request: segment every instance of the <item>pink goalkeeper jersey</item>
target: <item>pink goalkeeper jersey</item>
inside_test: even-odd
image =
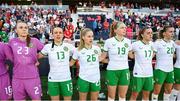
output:
[[[7,44],[5,44],[1,42],[0,43],[0,75],[1,75],[7,72],[7,69],[5,63],[6,58],[10,59],[11,55],[10,57],[11,52],[10,54],[10,49]]]
[[[10,40],[9,44],[12,50],[14,59],[13,77],[16,78],[35,78],[39,76],[38,69],[35,65],[35,64],[37,61],[37,52],[41,50],[42,49],[44,45],[38,40],[34,38],[31,38],[30,46],[28,48],[26,45],[26,41],[22,41],[18,38],[13,38],[15,39]]]

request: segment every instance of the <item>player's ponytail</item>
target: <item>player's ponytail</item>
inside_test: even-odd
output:
[[[52,40],[52,44],[51,48],[53,49],[55,44],[54,39]]]
[[[117,22],[113,22],[115,23],[111,24],[110,29],[110,37],[114,37],[116,35],[114,31],[114,28]]]
[[[26,46],[29,47],[30,47],[30,43],[31,39],[29,34],[28,33],[26,40]]]
[[[163,29],[159,31],[159,39],[163,39],[164,37],[163,32],[164,34],[164,30]]]

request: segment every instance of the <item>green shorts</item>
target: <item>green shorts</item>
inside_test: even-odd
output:
[[[180,84],[180,68],[174,68],[174,76],[175,82],[176,84]]]
[[[78,78],[78,88],[79,92],[93,92],[100,91],[101,85],[100,86],[100,81],[99,81],[96,83],[92,83],[84,80],[80,78]]]
[[[122,70],[107,70],[106,78],[107,80],[107,84],[111,86],[112,86],[123,85],[121,86],[127,85],[128,87],[130,80],[130,76],[129,69],[126,69]]]
[[[73,89],[72,80],[67,80],[69,81],[59,82],[48,82],[48,92],[50,96],[56,96],[60,95],[65,96],[72,96],[73,92]]]
[[[133,77],[132,82],[132,91],[137,92],[141,92],[142,90],[147,91],[152,91],[154,86],[153,79],[153,77]]]
[[[155,69],[157,70],[154,70],[154,77],[155,83],[163,85],[161,84],[165,83],[174,83],[174,72],[173,71],[171,72],[165,72],[159,69]]]

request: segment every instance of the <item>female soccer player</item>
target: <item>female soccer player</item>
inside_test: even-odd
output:
[[[174,78],[175,82],[174,87],[171,93],[170,100],[171,101],[175,101],[177,97],[177,101],[179,101],[180,99],[180,45],[175,44],[176,52],[176,61],[174,65]]]
[[[50,67],[50,71],[48,77],[48,92],[51,97],[51,100],[59,100],[60,98],[59,94],[60,96],[61,94],[64,98],[64,100],[71,100],[71,97],[73,93],[73,89],[71,77],[69,65],[69,59],[71,54],[72,56],[72,51],[75,50],[74,46],[70,45],[72,44],[64,43],[63,40],[63,31],[61,28],[57,27],[53,29],[53,35],[54,39],[53,43],[48,44],[44,46],[44,47],[41,51],[40,55],[39,56],[41,57],[48,56]]]
[[[154,90],[152,94],[152,99],[153,101],[157,101],[158,100],[158,96],[160,92],[162,86],[164,83],[164,95],[163,100],[169,100],[169,98],[174,81],[173,63],[173,57],[175,49],[174,48],[174,41],[172,39],[174,31],[174,28],[171,26],[164,26],[164,27],[160,32],[159,34],[161,39],[156,41],[154,44],[154,49],[156,53],[156,63],[154,73],[154,78],[155,82],[154,86]]]
[[[29,97],[33,100],[40,100],[41,98],[41,86],[40,79],[37,66],[35,65],[37,62],[37,51],[39,51],[43,48],[43,44],[38,40],[34,38],[30,38],[29,34],[28,33],[28,27],[26,23],[24,22],[19,21],[17,24],[16,29],[18,36],[17,38],[14,38],[10,40],[9,45],[11,47],[13,56],[14,58],[13,78],[12,83],[13,92],[13,96],[14,100],[25,100],[26,98],[27,93]]]
[[[143,91],[142,92],[142,101],[149,100],[150,91],[154,90],[153,89],[153,70],[152,66],[153,50],[153,45],[151,41],[152,39],[152,29],[150,28],[143,28],[139,33],[139,41],[136,42],[132,44],[132,51],[134,52],[135,58],[135,63],[133,71],[132,88],[132,93],[130,99],[131,100],[136,100],[138,96],[139,92]]]
[[[125,101],[126,95],[127,92],[130,79],[128,61],[128,54],[131,53],[132,55],[131,48],[132,50],[131,42],[130,40],[124,37],[124,36],[126,33],[126,26],[124,23],[120,22],[117,22],[113,24],[111,28],[111,38],[107,39],[104,46],[104,51],[102,57],[103,58],[109,56],[109,62],[107,68],[107,73],[106,77],[108,86],[108,100],[115,100],[116,90],[117,86],[118,88],[118,92],[119,100],[124,101]]]
[[[0,43],[0,100],[10,100],[10,99],[12,96],[12,88],[10,83],[9,72],[8,74],[8,69],[5,63],[6,59],[8,59],[12,60],[11,56],[9,55],[12,54],[8,52],[10,52],[10,48],[5,44],[1,42]]]
[[[79,98],[79,100],[86,100],[88,92],[90,92],[91,95],[90,96],[91,100],[96,100],[98,99],[98,95],[100,90],[100,75],[99,64],[101,52],[100,48],[97,46],[93,45],[93,33],[91,29],[87,28],[84,29],[83,28],[80,34],[80,44],[78,48],[74,53],[71,62],[71,66],[76,62],[74,61],[78,59],[80,67],[78,82]]]

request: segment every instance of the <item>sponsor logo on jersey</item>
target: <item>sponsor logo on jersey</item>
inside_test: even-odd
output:
[[[85,52],[81,52],[81,54],[85,54]]]
[[[68,51],[68,47],[65,46],[63,49],[65,50],[63,51]]]
[[[166,44],[163,44],[163,47],[166,47]]]
[[[127,49],[129,47],[127,43],[124,44],[124,45]]]
[[[95,52],[93,53],[98,54],[98,51],[96,50],[93,51]]]
[[[139,49],[143,49],[143,47],[139,47]]]

